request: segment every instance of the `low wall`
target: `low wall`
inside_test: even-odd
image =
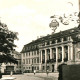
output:
[[[57,73],[48,73],[48,76],[47,73],[35,73],[35,76],[39,76],[43,77],[47,76],[54,77],[58,77],[59,75],[58,71]],[[29,76],[30,75],[34,75],[34,73],[25,73],[23,74]]]

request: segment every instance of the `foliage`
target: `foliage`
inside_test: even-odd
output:
[[[0,52],[2,52],[6,54],[10,53],[10,52],[15,49],[13,48],[17,46],[14,44],[14,40],[18,39],[17,35],[18,33],[17,32],[13,32],[8,29],[7,25],[1,22],[0,23]]]

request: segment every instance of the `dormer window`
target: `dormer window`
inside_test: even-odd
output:
[[[59,38],[58,37],[57,42],[61,42],[61,39]]]
[[[50,45],[50,42],[48,41],[47,40],[46,45]]]
[[[42,46],[45,46],[45,43],[43,41]]]
[[[64,36],[63,41],[67,41],[67,37],[65,37]]]
[[[52,40],[52,44],[56,43],[55,42],[55,40]]]

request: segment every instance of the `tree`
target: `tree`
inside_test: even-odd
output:
[[[16,40],[17,39],[18,40],[18,38],[17,35],[18,33],[17,32],[14,32],[9,30],[6,24],[2,23],[2,22],[0,22],[0,51],[2,55],[0,55],[1,57],[0,57],[0,63],[5,61],[14,61],[14,58],[10,55],[10,52],[12,52],[16,46],[17,46],[14,44],[14,40]],[[4,59],[5,57],[6,59]],[[3,56],[2,55],[3,55]]]

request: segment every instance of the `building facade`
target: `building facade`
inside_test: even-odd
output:
[[[14,51],[10,53],[12,58],[16,59],[17,63],[13,62],[8,61],[10,62],[6,62],[6,61],[0,64],[0,67],[1,73],[10,73],[12,71],[15,73],[20,73],[21,71],[21,54],[19,52],[15,51]],[[6,56],[6,58],[7,58],[7,57]],[[4,59],[5,59],[5,58],[4,57]],[[9,58],[9,60],[10,60],[10,59]]]
[[[43,38],[39,38],[36,40],[32,41],[32,42],[25,45],[24,46],[22,50],[21,55],[22,68],[25,73],[25,71],[28,72],[34,72],[32,71],[36,70],[40,72],[46,72],[48,70],[50,72],[56,72],[58,68],[59,65],[63,63],[68,64],[66,65],[76,64],[80,64],[80,31],[79,27],[74,27],[76,28],[68,29],[70,30],[61,31],[58,33],[56,33],[42,37]]]

